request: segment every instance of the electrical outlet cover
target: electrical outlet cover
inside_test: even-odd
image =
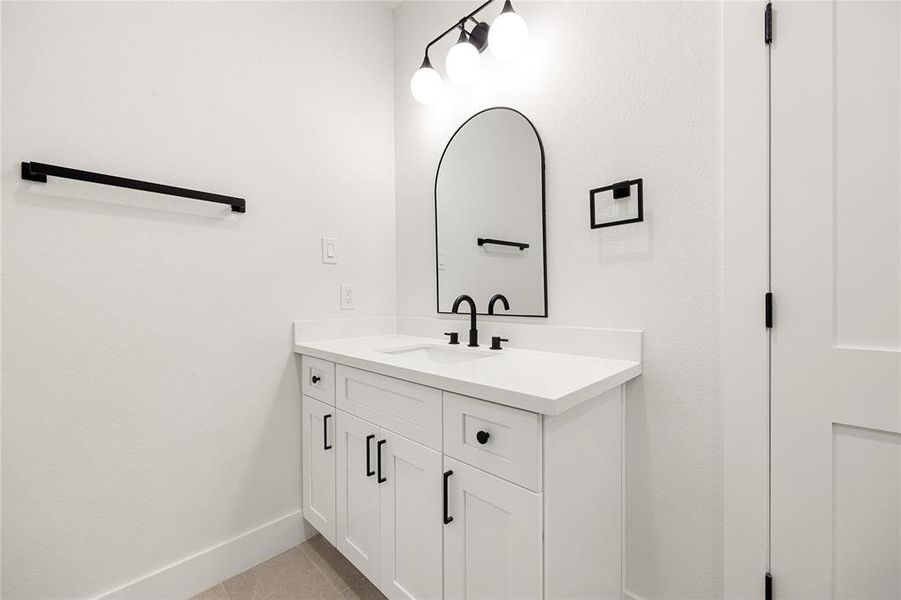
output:
[[[340,284],[340,308],[344,310],[355,309],[355,286],[352,284]]]

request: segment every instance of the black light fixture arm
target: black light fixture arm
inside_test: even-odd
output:
[[[464,25],[470,18],[478,24],[478,21],[474,19],[474,16],[490,4],[496,0],[488,0],[474,10],[460,19],[426,45],[425,50],[425,59],[428,60],[428,54],[429,50],[432,46],[457,28],[461,28],[465,31]]]

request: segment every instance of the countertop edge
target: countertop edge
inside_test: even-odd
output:
[[[580,404],[619,386],[641,374],[642,366],[640,362],[630,361],[621,361],[630,365],[623,369],[594,383],[559,397],[553,398],[506,390],[435,374],[422,372],[417,370],[378,362],[299,344],[294,344],[294,353],[300,355],[307,355],[339,364],[405,380],[422,385],[484,400],[528,411],[550,416],[558,415]]]

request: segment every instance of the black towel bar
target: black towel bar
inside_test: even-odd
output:
[[[523,250],[530,247],[530,244],[521,242],[517,242],[502,240],[487,238],[477,238],[477,243],[480,247],[486,244],[500,245],[505,246],[517,247],[521,250]]]
[[[40,182],[46,182],[48,176],[65,178],[118,187],[189,198],[204,201],[230,205],[233,212],[246,213],[245,199],[172,186],[119,177],[35,162],[21,162],[21,177],[26,180]]]

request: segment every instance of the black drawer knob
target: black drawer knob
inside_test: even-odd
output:
[[[476,435],[477,441],[481,444],[486,444],[490,436],[489,432],[479,430]]]
[[[317,375],[313,375],[311,378],[311,382],[314,384],[317,384],[321,379],[322,378]]]

